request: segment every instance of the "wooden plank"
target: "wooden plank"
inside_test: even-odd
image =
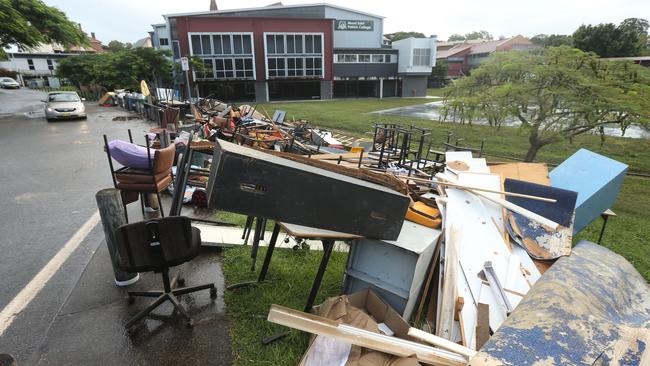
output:
[[[556,231],[559,226],[559,224],[555,222],[519,206],[511,203],[501,198],[475,190],[467,189],[467,191],[471,192],[481,197],[489,200],[500,205],[501,206],[528,218],[554,231]],[[457,184],[458,180],[444,173],[437,173],[436,177],[443,180],[449,181]]]
[[[416,339],[447,350],[470,358],[474,356],[477,352],[468,348],[448,340],[423,331],[419,329],[411,327],[408,332],[408,335]]]
[[[267,321],[311,333],[335,338],[359,346],[402,357],[416,356],[421,363],[449,366],[466,365],[468,361],[467,357],[453,352],[394,337],[392,337],[343,324],[321,317],[273,304],[270,309]]]
[[[489,305],[484,303],[478,303],[478,310],[476,330],[476,346],[479,350],[487,341],[490,337],[489,316]]]
[[[506,178],[510,178],[527,181],[544,185],[550,185],[550,180],[548,174],[548,168],[546,164],[542,163],[509,163],[505,164],[489,165],[490,170],[493,174],[497,174],[501,176],[501,182],[505,181]]]
[[[442,301],[439,324],[437,324],[437,335],[446,339],[452,339],[452,327],[454,319],[455,307],[457,292],[457,284],[458,264],[457,247],[462,239],[462,228],[458,225],[452,224],[446,243],[444,269],[444,273]]]
[[[344,159],[359,159],[361,155],[360,151],[359,153],[353,153],[331,154],[321,154],[311,155],[311,159],[322,160],[338,160],[339,158]]]
[[[421,294],[420,300],[416,314],[415,320],[415,324],[418,324],[425,304],[435,270],[437,266],[439,256],[440,246],[440,242],[443,237],[442,233],[438,238],[438,241],[432,258],[431,265],[429,269],[429,273],[426,281],[425,286]]]

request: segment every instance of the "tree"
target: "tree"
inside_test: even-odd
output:
[[[166,83],[170,80],[173,62],[168,59],[170,51],[157,50],[150,48],[139,48],[106,53],[73,56],[60,60],[57,70],[57,75],[73,82],[78,86],[96,84],[109,90],[120,89],[138,90],[140,81],[145,80],[152,82],[157,85],[156,81],[161,80]]]
[[[533,44],[546,48],[550,47],[567,46],[573,47],[573,39],[571,35],[552,34],[550,35],[542,34],[538,34],[530,39]]]
[[[443,59],[438,59],[440,60],[436,60],[436,65],[432,67],[432,72],[429,78],[436,87],[440,87],[446,85],[448,72],[448,66],[447,61]]]
[[[115,40],[113,40],[108,43],[107,48],[109,50],[114,52],[132,48],[132,44],[130,43],[123,43],[119,41]]]
[[[448,42],[461,41],[465,41],[466,39],[464,35],[458,34],[453,34],[448,38]]]
[[[406,39],[411,37],[418,38],[426,38],[426,37],[423,33],[410,31],[411,32],[398,31],[398,32],[387,34],[385,36],[391,43],[399,40]]]
[[[82,45],[87,45],[87,38],[78,25],[67,18],[65,14],[57,8],[48,6],[39,0],[0,0],[0,54],[4,54],[4,48],[13,45],[24,48],[34,47],[43,43],[58,43],[65,46]]]
[[[634,18],[627,18],[617,26],[612,23],[603,23],[596,25],[582,25],[573,33],[573,42],[575,47],[587,52],[593,52],[604,58],[613,57],[618,57],[637,56],[643,54],[646,49],[648,36],[648,21],[644,19]]]
[[[493,37],[489,32],[481,30],[482,31],[475,31],[465,34],[465,39],[468,40],[493,40]]]
[[[623,130],[632,123],[650,124],[650,69],[625,61],[611,61],[599,59],[597,55],[563,46],[549,48],[538,54],[513,51],[496,53],[468,76],[457,81],[445,90],[445,105],[443,109],[443,116],[455,113],[468,121],[478,118],[486,119],[494,126],[499,126],[506,119],[518,121],[521,129],[528,133],[529,148],[525,157],[525,161],[533,161],[539,149],[547,145],[594,130],[604,133],[601,128],[607,124],[618,124]]]

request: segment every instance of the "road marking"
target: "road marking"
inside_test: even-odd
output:
[[[0,336],[2,336],[16,318],[29,304],[44,287],[47,283],[60,268],[74,251],[83,241],[90,232],[100,221],[100,216],[97,210],[68,241],[57,253],[16,296],[0,313]]]

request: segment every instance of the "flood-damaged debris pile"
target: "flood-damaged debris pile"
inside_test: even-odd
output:
[[[597,219],[615,215],[611,211],[628,166],[582,148],[552,171],[543,163],[493,162],[483,157],[484,145],[474,148],[447,141],[432,141],[431,130],[385,123],[375,125],[368,139],[353,139],[312,126],[310,122],[289,118],[282,110],[270,115],[262,106],[229,104],[206,98],[191,105],[191,120],[174,132],[177,146],[209,152],[202,161],[186,163],[191,182],[206,192],[202,200],[208,207],[313,229],[316,238],[352,238],[340,296],[328,300],[306,313],[272,304],[267,320],[314,334],[300,365],[523,365],[644,364],[650,357],[646,350],[650,340],[650,291],[645,281],[624,259],[599,245],[587,242],[575,243],[574,236]]]

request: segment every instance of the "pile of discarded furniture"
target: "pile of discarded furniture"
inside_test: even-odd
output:
[[[171,216],[179,215],[189,187],[202,191],[201,203],[212,209],[248,215],[246,233],[257,219],[252,249],[253,262],[268,219],[276,222],[258,281],[264,281],[281,229],[295,237],[322,240],[324,255],[303,312],[272,304],[267,320],[314,334],[300,365],[497,365],[642,364],[650,359],[647,349],[650,339],[650,291],[644,279],[622,257],[592,242],[573,243],[575,235],[600,217],[608,219],[628,166],[582,148],[552,171],[543,163],[489,163],[483,156],[484,145],[472,149],[448,137],[438,152],[431,144],[430,130],[392,124],[376,124],[370,141],[340,140],[332,132],[310,127],[306,121],[287,121],[286,113],[278,111],[272,116],[252,105],[231,105],[207,98],[191,106],[193,124],[176,129],[174,139],[157,134],[154,138],[159,147],[176,145]],[[337,239],[351,243],[342,286],[342,295],[313,306],[332,248]],[[149,176],[158,174],[151,164]],[[282,337],[273,335],[266,343]]]

